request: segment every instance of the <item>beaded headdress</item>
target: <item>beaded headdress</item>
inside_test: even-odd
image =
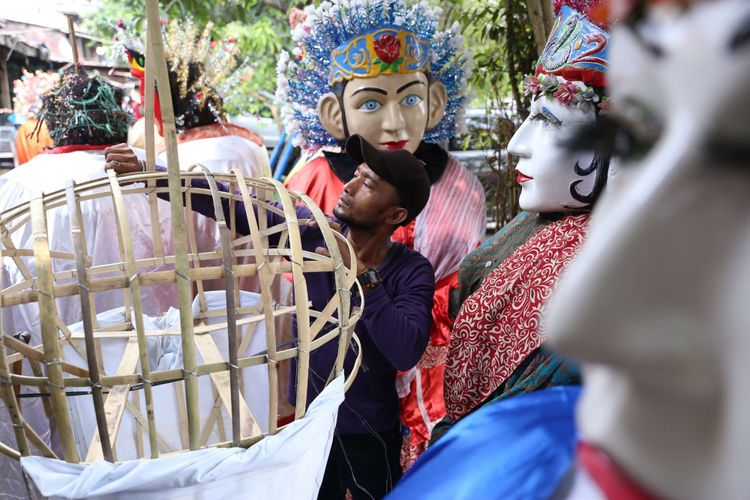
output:
[[[538,60],[534,74],[527,77],[525,83],[525,91],[535,97],[542,95],[556,99],[566,105],[584,106],[588,103],[602,105],[602,89],[605,85],[608,60],[608,50],[609,34],[607,30],[606,17],[602,0],[555,0],[555,10],[556,18],[546,45]]]
[[[435,128],[425,132],[424,141],[436,143],[451,138],[464,127],[463,108],[471,61],[470,54],[464,51],[460,28],[456,23],[447,31],[438,31],[440,8],[431,8],[425,0],[418,3],[411,0],[337,0],[332,3],[325,1],[317,8],[310,6],[305,9],[306,19],[293,30],[293,39],[297,45],[291,55],[283,51],[278,66],[277,97],[284,106],[282,112],[287,131],[295,136],[296,144],[311,149],[328,145],[343,146],[343,142],[332,137],[324,128],[316,112],[318,100],[338,83],[357,78],[366,78],[386,74],[424,72],[432,79],[442,82],[446,89],[448,98],[444,117]]]
[[[50,135],[56,146],[86,144],[92,145],[113,144],[125,141],[131,117],[121,109],[123,93],[95,74],[89,75],[79,68],[74,67],[63,75],[59,84],[42,97],[42,107],[39,114],[40,122],[34,130],[39,130],[42,122],[46,123]]]

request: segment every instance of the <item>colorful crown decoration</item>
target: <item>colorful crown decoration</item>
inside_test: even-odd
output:
[[[605,85],[608,60],[608,48],[609,35],[604,25],[593,18],[597,18],[601,0],[559,0],[555,2],[556,18],[546,45],[538,60],[534,74],[527,77],[525,83],[525,91],[535,97],[542,95],[559,100],[562,104],[581,106],[591,103],[602,105],[606,101],[600,97],[601,90]]]
[[[239,71],[237,57],[240,49],[233,39],[218,41],[212,39],[213,24],[209,22],[201,31],[190,19],[182,23],[172,19],[164,28],[163,32],[165,39],[165,54],[170,72],[176,76],[179,94],[172,97],[183,101],[192,101],[190,105],[202,111],[207,105],[217,122],[221,122],[225,119],[222,101],[238,83],[243,73]],[[144,77],[144,43],[140,36],[135,35],[125,27],[124,23],[118,22],[116,26],[118,33],[116,38],[120,41],[118,49],[126,55],[133,75],[141,81]],[[181,125],[182,116],[176,116],[177,126]]]
[[[307,19],[293,30],[293,39],[297,46],[290,54],[282,52],[278,65],[277,99],[283,104],[282,115],[288,132],[295,135],[295,143],[307,149],[315,149],[325,146],[343,146],[343,142],[332,137],[321,124],[316,110],[319,98],[330,91],[335,83],[355,78],[362,78],[394,73],[425,72],[445,85],[448,96],[445,115],[438,125],[425,133],[424,141],[436,143],[448,139],[464,130],[463,108],[466,98],[466,80],[470,75],[471,55],[463,50],[463,42],[458,24],[443,32],[437,31],[441,9],[431,7],[425,0],[418,2],[411,0],[337,0],[332,3],[325,1],[317,8],[309,5],[305,10]]]
[[[429,58],[430,48],[428,43],[419,39],[416,34],[393,27],[384,27],[355,38],[333,50],[331,57],[331,67],[329,81],[330,86],[343,81],[355,78],[366,78],[373,77],[383,74],[429,72],[430,68],[430,62]]]

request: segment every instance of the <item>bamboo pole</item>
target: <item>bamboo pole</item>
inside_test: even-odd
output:
[[[195,372],[196,368],[195,346],[193,336],[193,323],[191,303],[191,283],[188,277],[188,264],[181,193],[181,182],[177,152],[175,121],[161,31],[161,26],[157,0],[146,0],[147,9],[148,43],[151,47],[150,55],[154,57],[154,66],[162,113],[162,121],[165,135],[168,169],[168,183],[169,187],[178,293],[182,339],[183,366],[185,377],[185,386],[188,422],[189,447],[193,451],[199,447],[200,430],[199,421],[199,398],[197,381]],[[147,134],[153,134],[153,130],[147,130]]]
[[[143,383],[151,458],[158,458],[158,451],[157,435],[154,415],[152,381],[149,363],[148,351],[143,320],[144,312],[143,312],[138,269],[135,264],[135,259],[129,223],[121,188],[114,170],[108,171],[117,220],[120,220],[120,237],[124,246],[126,260],[125,264],[129,280],[134,319],[138,345],[139,357]]]
[[[339,327],[339,346],[334,368],[336,377],[343,369],[344,363],[349,344],[347,330],[351,301],[351,287],[358,282],[356,278],[357,258],[348,239],[340,237],[346,243],[350,263],[348,269],[344,266],[336,235],[332,232],[327,219],[318,206],[306,194],[300,197],[311,211],[319,227],[329,252],[334,262],[339,262],[334,269],[334,278],[336,285],[337,295],[340,299],[338,309]],[[364,307],[365,301],[361,288],[359,288],[361,307]]]
[[[297,360],[297,379],[295,413],[295,419],[301,419],[305,414],[306,410],[309,370],[310,344],[311,340],[310,335],[309,310],[307,306],[308,299],[305,276],[303,272],[301,236],[299,230],[299,223],[294,204],[290,195],[279,181],[268,179],[274,186],[284,211],[287,225],[296,229],[287,231],[290,246],[296,308],[298,353]]]
[[[79,287],[79,293],[84,332],[86,358],[88,366],[95,417],[105,460],[113,462],[114,458],[109,438],[102,394],[102,387],[100,383],[99,364],[93,333],[94,326],[92,321],[93,313],[88,283],[88,274],[86,268],[86,257],[85,242],[82,237],[78,206],[76,202],[74,189],[76,184],[70,179],[67,183],[68,205],[68,212],[71,234],[76,255],[76,264]]]
[[[272,435],[276,433],[278,416],[278,361],[275,325],[271,289],[273,279],[272,270],[265,251],[268,247],[267,240],[261,237],[257,217],[261,217],[265,220],[265,210],[260,208],[256,217],[243,173],[238,169],[233,169],[232,173],[236,176],[244,205],[257,266],[260,285],[262,305],[265,318],[266,332],[266,342],[268,362],[269,392],[269,407],[268,432]]]
[[[230,397],[232,432],[232,441],[235,446],[239,445],[241,437],[240,427],[239,380],[237,333],[237,323],[234,284],[234,278],[232,270],[232,255],[230,231],[226,222],[221,201],[218,195],[219,191],[213,176],[207,168],[201,166],[212,192],[212,199],[214,206],[214,214],[220,230],[223,259],[225,286],[228,344],[230,387]]]
[[[146,172],[152,172],[156,171],[155,164],[156,153],[155,148],[155,138],[153,132],[154,128],[155,88],[154,65],[153,57],[151,54],[151,46],[147,42],[145,50],[145,54],[144,83],[145,87],[143,95],[145,96],[145,126],[147,132],[145,136],[146,148]],[[154,252],[154,257],[158,259],[163,258],[163,246],[161,238],[160,223],[158,207],[158,198],[155,190],[156,186],[156,180],[150,179],[145,183],[149,189],[148,195],[151,219],[152,236]]]
[[[28,456],[30,452],[27,440],[23,428],[24,424],[22,415],[19,408],[15,393],[13,389],[7,357],[5,342],[0,342],[0,385],[2,385],[2,397],[9,415],[15,436],[16,442],[21,455]],[[0,321],[0,340],[3,336],[2,329],[2,321]],[[0,288],[2,288],[2,273],[0,273]]]
[[[79,458],[71,428],[69,411],[64,388],[63,373],[61,367],[62,362],[57,329],[53,320],[57,315],[53,289],[51,265],[47,232],[46,214],[41,192],[32,197],[30,205],[37,280],[40,317],[44,319],[41,323],[41,330],[44,347],[47,376],[47,385],[49,389],[54,419],[60,436],[64,457],[67,462],[77,463]]]

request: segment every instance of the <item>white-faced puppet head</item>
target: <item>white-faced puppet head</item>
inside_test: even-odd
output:
[[[428,3],[409,0],[367,0],[355,2],[337,0],[306,9],[306,20],[295,28],[293,38],[298,45],[290,56],[284,52],[280,60],[277,96],[286,105],[283,114],[287,131],[294,135],[296,143],[309,150],[327,146],[342,146],[349,136],[357,134],[375,146],[384,149],[405,149],[414,153],[422,142],[439,143],[453,136],[462,122],[462,107],[464,103],[470,56],[464,51],[458,25],[443,33],[438,30],[440,9],[430,7]]]
[[[546,46],[540,57],[534,74],[526,78],[525,91],[533,97],[529,115],[508,144],[508,152],[519,159],[516,167],[517,179],[522,189],[519,201],[521,209],[537,212],[564,212],[590,209],[606,184],[610,160],[608,155],[602,152],[574,151],[569,144],[571,134],[583,128],[588,130],[596,127],[598,116],[605,101],[603,89],[607,62],[607,43],[609,38],[605,23],[600,22],[595,13],[600,1],[565,0],[555,2],[556,19]]]
[[[657,498],[749,498],[750,430],[750,391],[746,380],[750,351],[750,145],[750,2],[741,0],[636,2],[629,19],[613,28],[611,47],[609,132],[627,182],[608,192],[608,199],[593,216],[589,235],[576,260],[561,280],[544,319],[549,344],[583,362],[585,386],[578,415],[581,437],[607,453],[622,470]]]

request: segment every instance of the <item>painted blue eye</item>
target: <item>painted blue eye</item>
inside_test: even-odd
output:
[[[376,111],[382,107],[381,103],[374,99],[369,99],[363,103],[358,109],[358,110],[369,113]]]
[[[402,99],[401,104],[405,105],[406,106],[415,106],[421,103],[423,100],[421,97],[415,94],[411,94],[409,95],[408,95]]]

